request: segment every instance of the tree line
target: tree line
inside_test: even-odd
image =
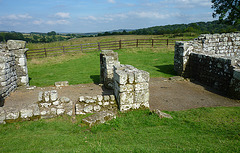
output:
[[[155,35],[172,34],[176,36],[182,36],[187,34],[191,35],[193,33],[197,35],[200,34],[206,34],[211,33],[209,34],[218,33],[226,33],[240,31],[240,25],[230,25],[222,23],[219,22],[221,21],[213,21],[209,22],[199,22],[187,24],[179,24],[160,26],[156,26],[147,28],[139,29],[127,32],[126,31],[120,32],[107,32],[98,34],[98,36],[115,35],[127,35],[125,34],[134,35]]]
[[[72,33],[66,34],[58,34],[54,31],[53,31],[46,33],[31,32],[30,34],[24,34],[17,32],[11,31],[13,32],[0,32],[0,42],[5,42],[10,39],[20,40],[24,40],[28,42],[35,43],[46,43],[50,42],[67,40],[73,38],[89,37],[115,35],[158,35],[171,34],[172,37],[179,36],[189,36],[187,35],[193,36],[201,34],[206,34],[211,33],[209,34],[218,33],[226,33],[240,31],[240,25],[233,25],[225,24],[217,20],[216,21],[206,22],[199,22],[187,24],[178,24],[161,26],[157,26],[146,28],[129,31],[124,30],[119,32],[110,32],[98,33],[83,35],[85,34],[76,34]]]

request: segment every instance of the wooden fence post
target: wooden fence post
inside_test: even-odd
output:
[[[47,57],[46,47],[45,49],[44,47],[45,57]]]
[[[63,50],[63,54],[65,54],[65,51],[64,46],[62,46]]]
[[[154,39],[152,39],[152,48],[154,45]]]
[[[121,40],[119,40],[119,49],[121,49]]]
[[[167,38],[167,47],[169,44],[169,40]]]
[[[100,41],[99,43],[98,41],[98,50],[101,51]]]
[[[138,47],[138,38],[136,42],[136,47]]]
[[[82,44],[80,44],[81,48],[81,52],[83,52]]]

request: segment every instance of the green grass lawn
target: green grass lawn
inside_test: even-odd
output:
[[[54,85],[54,82],[61,81],[69,81],[70,84],[77,84],[86,83],[99,82],[100,66],[100,58],[99,56],[100,52],[88,52],[90,53],[74,54],[66,55],[58,57],[51,57],[40,59],[33,59],[28,61],[28,68],[30,80],[30,85],[41,86],[47,86]],[[119,54],[119,60],[122,64],[126,64],[135,66],[136,68],[144,70],[149,72],[151,77],[170,77],[174,75],[173,64],[174,53],[173,48],[131,48],[129,49],[124,49],[117,51]]]
[[[203,108],[184,111],[168,112],[175,119],[159,119],[157,115],[147,110],[132,111],[127,113],[121,113],[116,119],[91,128],[80,126],[83,116],[77,116],[77,123],[71,123],[70,117],[64,116],[53,119],[8,124],[4,125],[0,125],[0,152],[225,152],[240,152],[240,107],[231,107],[227,108],[221,107],[217,108]]]

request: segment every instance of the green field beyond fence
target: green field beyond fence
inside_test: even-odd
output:
[[[45,57],[56,56],[68,53],[77,52],[88,52],[92,51],[109,50],[115,50],[128,48],[141,47],[160,47],[173,46],[175,43],[175,41],[179,41],[190,40],[188,39],[129,39],[129,40],[109,41],[94,43],[79,44],[62,46],[53,47],[36,49],[30,49],[26,54],[28,59],[33,58],[41,58]]]

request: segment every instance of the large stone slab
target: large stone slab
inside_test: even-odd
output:
[[[116,113],[111,111],[103,111],[99,112],[88,117],[83,119],[82,122],[86,124],[91,127],[97,124],[105,123],[105,122],[113,119],[116,118]]]

